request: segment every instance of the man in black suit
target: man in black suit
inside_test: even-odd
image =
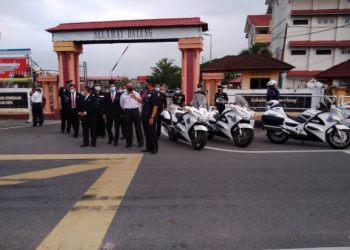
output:
[[[67,131],[67,134],[70,130],[70,127],[66,126],[67,124],[67,95],[69,92],[69,90],[65,87],[61,87],[59,90],[59,104],[61,123],[61,133],[65,133],[63,132]]]
[[[92,93],[91,95],[91,91],[90,87],[86,86],[83,89],[83,97],[78,109],[79,111],[78,113],[81,119],[83,132],[83,143],[80,147],[86,147],[90,145],[89,142],[89,136],[91,140],[91,145],[92,147],[96,147],[96,139],[97,135],[96,128],[96,122],[98,110],[96,98]]]
[[[74,138],[78,138],[79,130],[79,122],[78,107],[83,99],[80,93],[77,92],[73,83],[72,82],[69,86],[69,92],[66,96],[67,104],[67,126],[68,128],[72,127],[74,132],[73,136]]]
[[[119,137],[119,133],[122,121],[122,114],[123,110],[121,109],[120,102],[120,98],[122,94],[122,92],[117,92],[116,86],[114,82],[110,82],[110,92],[106,94],[106,95],[104,99],[104,114],[106,121],[106,126],[109,139],[108,144],[112,144],[113,141],[115,147],[116,146],[118,145]],[[112,130],[113,126],[113,122],[114,124],[115,131],[114,136]]]

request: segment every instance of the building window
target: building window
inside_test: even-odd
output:
[[[268,78],[251,78],[250,83],[250,89],[266,89],[266,85],[269,80],[270,82],[270,79]]]
[[[346,24],[350,24],[350,16],[345,16],[344,19],[344,23]],[[349,1],[350,3],[350,0]]]
[[[269,29],[267,28],[260,28],[256,30],[256,33],[259,34],[268,34],[269,33]]]
[[[335,24],[335,18],[318,18],[318,24]]]
[[[341,53],[344,55],[346,55],[350,54],[350,48],[343,48],[345,49],[341,49]]]
[[[316,51],[316,55],[328,55],[332,54],[332,51],[329,49],[317,49]]]
[[[309,21],[308,19],[294,19],[293,21],[293,25],[308,25]]]
[[[291,55],[306,55],[306,50],[291,50]]]

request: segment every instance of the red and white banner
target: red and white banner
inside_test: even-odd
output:
[[[0,79],[13,78],[23,78],[28,77],[28,66],[27,59],[25,58],[0,58]]]

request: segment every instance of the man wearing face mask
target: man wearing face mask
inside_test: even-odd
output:
[[[82,102],[82,98],[81,94],[76,91],[75,86],[72,82],[69,86],[69,92],[66,96],[67,104],[67,126],[68,128],[72,127],[74,132],[72,137],[77,138],[78,136],[79,130],[79,126],[78,105],[79,107],[81,100]]]
[[[185,97],[182,93],[181,88],[176,88],[175,93],[173,97],[173,104],[178,105],[178,106],[182,107],[185,102]]]
[[[122,112],[123,112],[120,105],[120,98],[123,93],[122,89],[117,92],[115,83],[111,81],[109,85],[110,91],[105,97],[104,108],[104,116],[105,114],[107,132],[109,140],[108,139],[108,144],[112,144],[113,141],[114,146],[118,146],[119,137],[119,133],[122,122]],[[114,124],[114,132],[115,130],[114,136],[112,130]]]
[[[228,101],[228,96],[227,94],[223,92],[223,88],[222,86],[218,86],[218,91],[215,95],[214,101],[215,99],[215,105],[218,110],[218,111],[221,115],[225,109],[225,105]]]
[[[96,126],[97,131],[97,135],[103,138],[105,137],[106,133],[106,126],[105,121],[103,117],[104,111],[103,112],[104,104],[104,99],[105,95],[102,91],[101,88],[101,84],[95,81],[93,89],[93,94],[95,95],[98,109],[97,114],[96,123],[97,121],[97,128]]]
[[[80,147],[86,147],[90,145],[90,143],[89,138],[91,141],[91,145],[92,147],[96,147],[96,136],[97,138],[96,129],[96,121],[98,110],[97,102],[96,98],[91,92],[91,91],[90,87],[86,86],[83,89],[83,97],[78,107],[78,115],[79,115],[82,122],[83,136],[83,143]]]
[[[161,114],[163,110],[167,109],[167,102],[166,95],[164,91],[162,91],[162,87],[164,90],[164,84],[156,84],[154,89],[157,96],[158,102],[159,102],[158,105],[157,124],[156,128],[157,130],[157,136],[159,139],[161,132]]]
[[[120,105],[124,112],[124,121],[126,136],[126,147],[128,148],[132,146],[133,140],[133,126],[135,129],[139,148],[143,147],[144,141],[142,132],[140,112],[139,108],[142,101],[141,97],[140,97],[139,93],[133,90],[133,84],[128,82],[127,86],[127,92],[123,94],[120,99]]]

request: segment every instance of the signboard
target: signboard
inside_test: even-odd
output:
[[[24,78],[28,77],[28,68],[27,59],[25,58],[0,58],[0,79],[7,79],[20,78]]]
[[[0,108],[3,109],[13,109],[28,108],[28,93],[26,92],[0,92]]]
[[[312,100],[312,94],[301,95],[295,94],[282,94],[284,95],[280,95],[279,101],[285,110],[289,112],[296,112],[304,110],[309,109],[311,108]],[[266,95],[262,95],[256,94],[252,95],[246,94],[241,94],[248,102],[251,108],[256,111],[266,111]]]
[[[181,38],[188,38],[201,37],[203,36],[201,27],[179,27],[157,28],[151,28],[133,28],[111,29],[101,29],[84,31],[62,32],[53,33],[53,42],[62,41],[79,41],[87,43],[104,42],[117,42],[148,41],[176,41]]]

